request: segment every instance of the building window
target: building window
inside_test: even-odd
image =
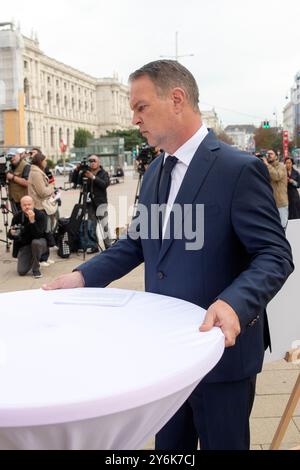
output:
[[[70,147],[70,131],[71,130],[67,129],[67,145],[69,149]]]
[[[29,82],[27,78],[25,78],[24,81],[24,92],[25,102],[25,106],[29,106]]]
[[[51,147],[54,147],[54,129],[55,128],[51,127],[50,132],[50,143]]]
[[[47,128],[43,127],[43,146],[45,147],[47,146],[46,137],[46,129]]]
[[[61,143],[62,137],[62,128],[59,128],[59,143]]]
[[[67,108],[68,100],[67,101],[67,96],[64,96],[64,107]]]
[[[78,104],[79,112],[81,109],[81,102],[79,99]]]
[[[59,80],[56,80],[56,87],[59,87]]]
[[[88,105],[86,101],[85,103],[85,111],[87,111],[88,107]]]
[[[50,84],[51,82],[50,76],[48,76],[47,79],[47,83]]]
[[[0,103],[6,103],[6,86],[4,81],[2,80],[0,80]]]
[[[59,108],[60,102],[60,97],[58,93],[56,95],[56,104]]]
[[[74,85],[71,86],[71,91],[74,92]]]
[[[28,62],[26,61],[24,61],[24,69],[27,69],[28,67]]]
[[[67,85],[65,81],[64,83],[64,89],[68,88],[67,87]]]
[[[32,124],[29,120],[27,126],[27,141],[29,146],[33,145],[32,144],[32,133],[33,127],[32,129]]]
[[[74,98],[72,98],[72,109],[74,109],[75,103]]]

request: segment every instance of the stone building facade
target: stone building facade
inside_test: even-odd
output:
[[[118,77],[108,78],[95,78],[47,56],[41,50],[37,39],[32,39],[22,36],[20,32],[15,30],[12,24],[7,24],[0,29],[0,145],[5,146],[23,145],[41,147],[46,155],[56,160],[60,154],[60,144],[62,140],[67,145],[68,149],[73,145],[75,129],[84,128],[88,130],[96,137],[105,134],[106,130],[127,129],[131,127],[131,112],[129,104],[129,87],[119,82]]]
[[[218,116],[215,110],[216,109],[206,110],[202,110],[200,106],[202,119],[207,128],[214,130],[217,133],[221,131],[222,127]]]

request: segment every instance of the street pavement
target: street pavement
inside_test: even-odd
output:
[[[251,448],[257,450],[268,449],[278,425],[300,370],[300,365],[287,363],[283,360],[263,366],[263,372],[258,376],[256,397],[251,417]],[[56,248],[52,248],[50,257],[56,262],[48,267],[41,267],[42,279],[34,279],[31,274],[21,277],[16,274],[16,260],[12,258],[11,253],[6,251],[6,245],[0,241],[0,292],[5,292],[40,288],[43,284],[52,280],[62,274],[70,272],[83,262],[83,254],[71,254],[70,259],[60,259],[56,253]],[[113,185],[108,188],[108,195],[109,203],[116,209],[116,213],[120,213],[119,204],[119,197],[122,196],[122,205],[132,206],[135,199],[138,180],[130,169],[126,173],[123,183]],[[287,449],[300,445],[300,402],[297,407],[283,440],[281,448]],[[139,290],[144,290],[143,272],[143,266],[140,266],[123,278],[112,283],[111,287]],[[62,206],[59,213],[63,217],[69,217],[74,204],[79,200],[79,190],[70,189],[62,192]],[[0,212],[0,238],[5,239],[4,225],[4,216]],[[67,178],[57,176],[55,185],[63,187]],[[144,448],[153,449],[154,440],[152,438]],[[122,221],[122,226],[131,219],[127,216],[127,220]],[[85,255],[87,259],[95,255]],[[9,223],[12,218],[9,214]]]

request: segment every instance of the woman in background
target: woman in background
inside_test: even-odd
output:
[[[288,208],[289,214],[288,216],[289,220],[296,219],[300,218],[300,199],[298,189],[300,186],[300,176],[299,172],[295,169],[293,167],[294,162],[292,158],[288,157],[285,161],[285,165],[287,170],[288,184]]]

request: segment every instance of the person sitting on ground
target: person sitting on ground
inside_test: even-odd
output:
[[[17,271],[20,276],[25,276],[32,268],[32,271],[34,278],[39,278],[42,276],[40,270],[40,260],[43,254],[47,253],[48,249],[45,234],[47,221],[45,213],[42,211],[34,208],[33,199],[29,196],[25,196],[20,200],[21,209],[18,213],[14,215],[10,229],[7,236],[14,241],[13,252],[13,257],[18,259],[17,267]]]

